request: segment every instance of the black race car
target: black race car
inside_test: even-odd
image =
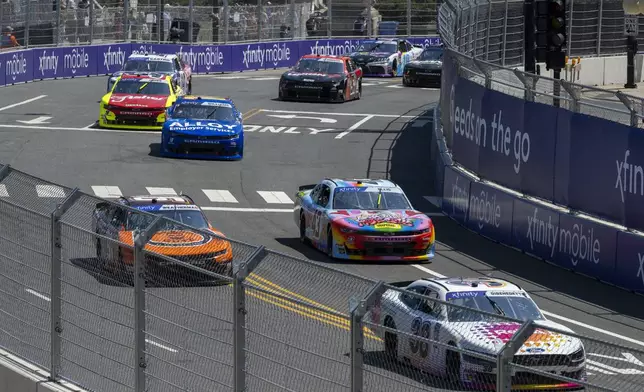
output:
[[[360,98],[362,89],[362,71],[349,57],[312,55],[304,55],[292,69],[284,73],[280,79],[278,96],[280,100],[298,100],[342,102]]]
[[[433,86],[440,87],[441,83],[442,68],[443,48],[441,47],[427,47],[420,55],[417,59],[406,64],[403,71],[403,85],[408,86]]]

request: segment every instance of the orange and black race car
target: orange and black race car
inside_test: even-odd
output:
[[[348,57],[313,55],[304,55],[293,68],[282,75],[279,84],[279,100],[300,100],[343,102],[350,100],[360,99],[362,90],[362,70]]]
[[[146,253],[146,268],[161,268],[171,270],[178,273],[187,272],[193,276],[198,269],[205,269],[228,277],[231,273],[233,255],[231,243],[223,239],[225,235],[213,227],[202,211],[189,196],[147,196],[120,197],[117,204],[105,202],[98,203],[94,212],[94,226],[97,237],[96,250],[98,259],[106,269],[115,272],[132,272],[134,267],[134,231],[143,230],[153,221],[149,214],[140,214],[135,211],[120,207],[119,204],[138,210],[169,218],[156,231],[145,246]],[[172,258],[198,268],[193,269],[172,260]],[[193,231],[189,227],[200,229]],[[210,237],[207,232],[215,234]]]

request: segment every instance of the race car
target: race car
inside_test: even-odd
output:
[[[420,370],[449,378],[454,383],[467,385],[473,390],[495,390],[496,356],[523,324],[519,322],[511,322],[492,315],[496,314],[524,322],[532,319],[538,327],[514,356],[513,363],[580,381],[586,381],[586,354],[581,339],[548,330],[552,328],[565,332],[574,333],[569,328],[549,320],[545,317],[526,291],[508,281],[488,277],[472,278],[440,278],[425,278],[396,285],[402,290],[388,289],[365,318],[374,324],[373,332],[384,340],[386,354],[392,359],[407,363]],[[517,369],[512,379],[513,390],[573,390],[581,388],[579,384],[556,380]],[[452,346],[489,357],[489,361],[485,359],[450,350],[446,346]],[[435,302],[431,299],[444,301],[459,308]],[[415,335],[425,340],[414,339]],[[400,334],[391,331],[398,330]]]
[[[107,93],[111,90],[118,77],[125,74],[132,75],[142,75],[157,76],[166,75],[171,76],[172,80],[184,91],[188,94],[192,94],[192,69],[190,65],[182,60],[181,56],[174,54],[133,54],[128,57],[121,70],[110,75],[107,82]]]
[[[441,83],[442,68],[443,48],[441,47],[427,47],[420,55],[417,59],[405,64],[403,74],[402,82],[404,86],[435,86],[440,87]]]
[[[435,230],[431,219],[426,215],[414,209],[402,189],[393,182],[386,180],[356,179],[333,179],[327,178],[317,184],[301,186],[295,196],[294,220],[299,229],[300,240],[311,244],[332,258],[355,260],[390,260],[423,262],[432,259],[435,254]]]
[[[279,84],[278,96],[280,100],[300,100],[342,102],[360,99],[362,90],[362,71],[349,57],[313,55],[304,55],[293,68],[282,75]]]
[[[160,152],[162,156],[181,158],[216,159],[229,160],[242,160],[244,151],[244,138],[242,114],[238,110],[232,100],[228,98],[186,96],[178,99],[172,107],[167,112],[168,117],[163,126],[161,138],[161,148]]]
[[[185,94],[180,86],[176,85],[170,76],[165,75],[154,77],[143,75],[121,75],[117,80],[111,91],[101,99],[98,123],[99,127],[123,129],[161,130],[166,117],[166,109],[172,105],[178,97]]]
[[[154,234],[145,247],[146,251],[173,258],[199,268],[227,276],[231,275],[233,255],[232,246],[223,233],[213,227],[202,211],[189,196],[181,194],[164,196],[140,196],[120,197],[116,203],[104,202],[97,203],[93,215],[93,227],[96,234],[96,250],[97,258],[103,268],[110,272],[131,275],[134,268],[134,231],[143,229],[151,223],[152,217],[147,214],[138,213],[136,210],[162,216],[169,219]],[[199,273],[189,267],[183,266],[171,260],[148,253],[146,257],[146,269],[161,269],[160,273],[176,273],[190,277],[199,277]],[[186,225],[200,230],[191,231]],[[184,224],[173,224],[170,219]]]
[[[419,45],[413,45],[408,41],[404,39],[394,38],[382,38],[384,39],[367,40],[363,41],[354,53],[352,53],[348,56],[354,61],[357,66],[362,68],[364,76],[393,77],[402,75],[405,64],[416,59],[424,49]]]

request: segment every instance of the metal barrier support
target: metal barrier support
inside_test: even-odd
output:
[[[134,325],[135,342],[134,353],[135,381],[135,392],[142,392],[146,391],[146,381],[145,370],[147,366],[146,355],[145,322],[145,297],[146,275],[145,247],[163,221],[163,217],[157,216],[146,228],[135,235],[134,240],[134,274],[133,278],[134,282],[134,312],[135,316]]]
[[[351,392],[362,392],[364,383],[363,376],[364,352],[364,329],[362,320],[370,307],[374,304],[376,300],[380,299],[386,290],[385,281],[379,281],[374,286],[364,297],[363,299],[353,305],[350,311],[351,355]]]
[[[8,176],[12,169],[10,165],[8,164],[3,166],[0,169],[0,181],[1,181]]]
[[[497,359],[497,381],[496,392],[511,392],[512,384],[512,371],[510,364],[515,354],[529,337],[532,336],[536,329],[533,321],[528,321],[523,324],[507,343],[503,347]]]
[[[62,313],[62,287],[61,283],[62,267],[62,241],[61,224],[60,220],[65,212],[80,198],[82,194],[78,188],[75,188],[67,198],[60,204],[56,208],[51,214],[51,245],[50,302],[51,330],[50,328],[51,346],[50,354],[51,358],[51,366],[49,379],[56,382],[60,377],[62,337],[63,330],[61,317]]]
[[[264,246],[259,246],[248,259],[239,264],[233,263],[233,302],[234,306],[233,321],[234,336],[233,340],[234,360],[233,370],[234,372],[234,392],[246,392],[246,352],[245,348],[246,338],[246,311],[245,290],[243,284],[244,281],[266,256],[267,252]]]

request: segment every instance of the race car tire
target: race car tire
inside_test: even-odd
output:
[[[187,93],[188,95],[192,95],[192,77],[190,77],[188,84],[188,93]]]
[[[308,239],[306,236],[306,220],[303,213],[301,213],[300,216],[300,223],[299,227],[300,235],[300,241],[303,243],[308,243]]]
[[[329,226],[327,230],[327,242],[326,253],[329,258],[333,258],[333,251],[334,241],[331,227]]]
[[[403,86],[409,86],[409,84],[404,76],[403,77],[402,82]]]
[[[392,66],[392,72],[391,76],[395,77],[397,74],[397,60],[394,60]]]
[[[384,336],[385,354],[393,360],[397,360],[398,355],[397,348],[398,339],[396,334],[386,331]],[[391,317],[387,317],[384,322],[384,326],[391,329],[396,329],[395,323]]]
[[[359,84],[358,91],[357,95],[355,99],[358,100],[361,98],[362,90],[362,83],[360,80]]]
[[[340,103],[344,103],[346,99],[345,98],[345,92],[343,89],[342,91],[338,93],[338,102]]]
[[[453,386],[457,386],[461,384],[461,378],[460,374],[461,366],[460,353],[456,351],[451,350],[447,350],[446,355],[446,372],[447,378],[452,385]],[[449,346],[455,347],[454,343],[450,343]]]

